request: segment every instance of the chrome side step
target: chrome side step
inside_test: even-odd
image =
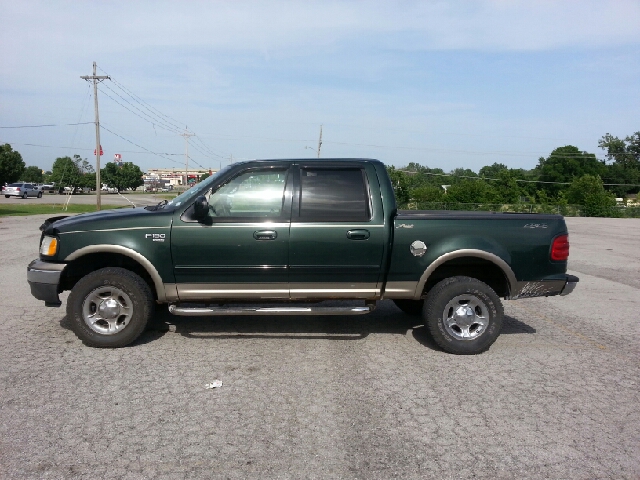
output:
[[[364,306],[356,307],[253,307],[249,306],[245,307],[193,307],[181,306],[174,304],[169,304],[169,312],[178,316],[218,316],[227,315],[231,316],[236,315],[358,315],[371,313],[376,307],[375,302]]]

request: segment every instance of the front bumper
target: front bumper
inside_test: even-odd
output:
[[[30,286],[32,295],[37,299],[45,302],[45,306],[52,307],[59,307],[61,302],[58,296],[59,292],[58,288],[62,272],[67,265],[63,263],[52,263],[46,262],[36,259],[31,262],[27,268],[27,280]]]

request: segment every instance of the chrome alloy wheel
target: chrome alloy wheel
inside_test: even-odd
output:
[[[84,299],[82,310],[83,319],[89,328],[97,333],[104,335],[113,335],[123,330],[129,323],[133,314],[133,304],[129,296],[121,290],[115,287],[106,285],[94,290]]]
[[[474,340],[484,333],[489,323],[489,310],[486,304],[473,294],[458,295],[449,301],[444,309],[442,317],[443,324],[445,329],[450,335],[459,340]]]

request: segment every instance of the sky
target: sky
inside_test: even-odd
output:
[[[0,144],[10,143],[27,164],[49,170],[57,157],[78,155],[96,164],[93,85],[79,77],[91,74],[94,60],[99,74],[112,77],[97,86],[104,165],[117,154],[143,168],[185,168],[187,139],[190,168],[217,169],[231,162],[259,158],[316,158],[321,125],[322,135],[321,158],[376,158],[400,168],[414,162],[432,168],[477,170],[497,162],[512,168],[530,169],[559,146],[570,145],[605,158],[597,142],[606,132],[622,138],[640,130],[640,0],[476,1],[105,1],[0,1]]]

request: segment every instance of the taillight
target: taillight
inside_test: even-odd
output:
[[[17,190],[15,191],[20,192],[21,191],[19,187],[15,189]]]
[[[554,239],[551,248],[551,260],[558,261],[566,261],[569,256],[569,246],[568,235],[560,235]]]

